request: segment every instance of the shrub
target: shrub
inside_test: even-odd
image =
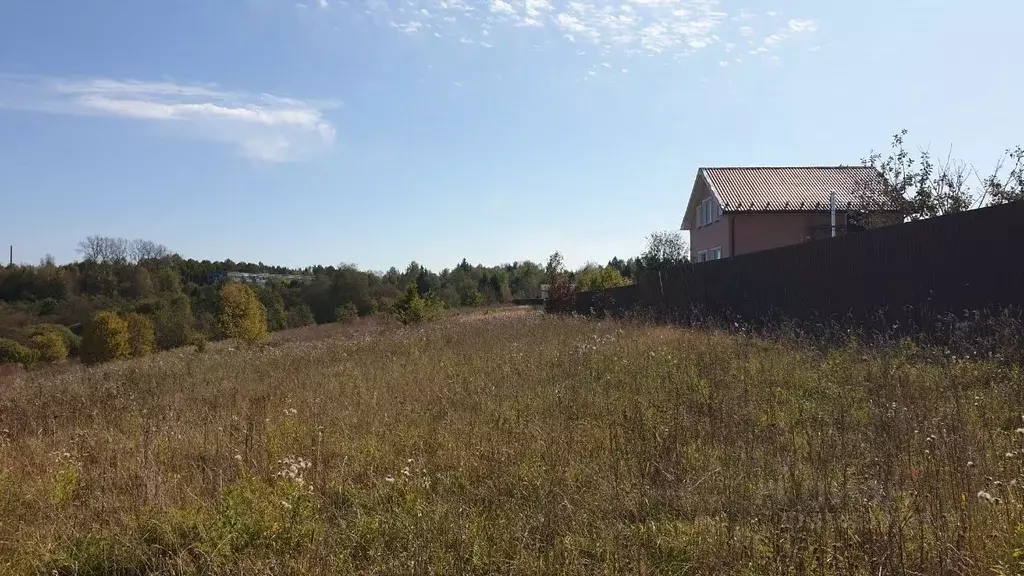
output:
[[[50,363],[57,363],[64,362],[68,357],[68,350],[64,339],[61,334],[55,331],[43,331],[32,336],[30,340],[31,348],[38,353],[38,357],[39,361]]]
[[[204,334],[195,334],[192,338],[192,343],[195,348],[196,352],[200,353],[204,353],[207,349],[208,345],[208,341]]]
[[[336,321],[341,323],[348,324],[354,323],[358,318],[358,310],[354,303],[349,302],[338,307],[336,313]]]
[[[139,357],[151,354],[156,350],[156,336],[154,324],[151,318],[137,313],[132,313],[124,317],[129,329],[131,345],[131,355],[134,357]]]
[[[81,336],[77,335],[71,327],[58,324],[38,324],[29,327],[29,339],[39,334],[50,332],[58,334],[64,342],[65,348],[69,356],[75,357],[79,355],[82,340]]]
[[[191,304],[187,296],[183,294],[174,294],[164,299],[155,301],[152,306],[154,322],[157,338],[157,343],[160,349],[169,349],[184,346],[190,342],[192,334],[192,317]]]
[[[112,312],[99,312],[94,317],[83,338],[81,354],[83,363],[92,364],[129,357],[132,351],[130,330],[127,323],[123,318]]]
[[[20,364],[31,365],[34,361],[34,356],[38,354],[33,350],[13,340],[5,338],[0,338],[0,364]]]
[[[610,266],[603,267],[587,266],[577,274],[577,290],[583,292],[600,291],[627,285],[629,283],[621,274],[618,269]]]
[[[393,313],[400,322],[406,325],[432,321],[440,318],[444,311],[443,303],[431,297],[425,299],[420,296],[415,282],[411,282],[407,287],[405,296],[393,305]]]
[[[307,304],[300,304],[289,309],[287,315],[287,324],[289,328],[297,328],[312,325],[316,323],[312,310]]]
[[[221,290],[221,310],[219,320],[221,331],[225,337],[239,340],[248,343],[252,343],[267,339],[269,335],[267,325],[265,309],[259,300],[256,293],[248,286],[237,283],[227,283]]]
[[[484,305],[484,300],[479,290],[473,287],[471,287],[464,291],[460,298],[460,305],[467,307],[478,307]]]
[[[565,314],[572,313],[575,309],[575,291],[568,278],[564,276],[559,276],[552,284],[549,289],[548,298],[545,303],[545,311],[549,313],[558,313]]]

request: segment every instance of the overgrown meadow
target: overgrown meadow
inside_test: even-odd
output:
[[[1024,450],[1024,377],[1018,369],[970,360],[923,361],[910,344],[878,352],[850,346],[823,354],[791,343],[637,323],[556,318],[522,310],[450,319],[417,327],[339,326],[243,348],[220,343],[201,353],[188,348],[88,368],[72,364],[0,376],[0,574],[526,574],[531,573],[788,574],[1015,574],[1024,570]]]

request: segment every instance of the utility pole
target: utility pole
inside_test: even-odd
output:
[[[10,250],[9,255],[10,253],[9,260],[9,265],[13,267],[13,250],[14,246],[10,244]]]

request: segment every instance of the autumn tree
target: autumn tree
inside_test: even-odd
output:
[[[82,361],[87,364],[94,364],[128,357],[131,353],[131,341],[129,328],[127,322],[115,313],[108,311],[103,311],[96,314],[83,337],[81,353]]]
[[[255,291],[247,285],[236,283],[227,283],[221,290],[221,308],[219,320],[220,329],[224,337],[235,339],[248,343],[252,343],[265,340],[268,336],[266,313]]]
[[[125,320],[129,328],[131,347],[131,355],[134,357],[139,357],[151,354],[156,350],[156,335],[154,323],[150,317],[136,313],[126,315]]]
[[[600,291],[627,285],[629,283],[621,274],[617,268],[611,266],[601,267],[593,264],[589,264],[579,271],[576,276],[577,290],[583,292]]]
[[[38,357],[40,361],[50,363],[59,363],[65,361],[68,357],[68,349],[64,339],[58,331],[43,331],[32,336],[30,340],[30,347],[38,353]]]

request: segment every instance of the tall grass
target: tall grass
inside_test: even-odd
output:
[[[851,347],[826,352],[738,335],[635,324],[501,314],[471,322],[462,317],[424,328],[389,328],[358,338],[330,336],[250,349],[187,350],[91,368],[75,366],[1,377],[0,388],[0,574],[514,574],[535,573],[800,574],[1014,574],[1024,569],[1022,469],[1024,378],[1018,369],[973,360],[921,361],[911,344],[870,352]]]

